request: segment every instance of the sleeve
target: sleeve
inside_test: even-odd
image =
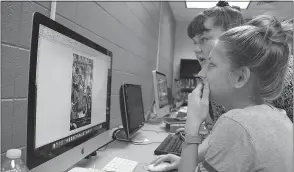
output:
[[[240,124],[233,120],[225,117],[220,120],[212,133],[209,143],[208,149],[206,154],[205,159],[199,166],[197,171],[200,172],[246,172],[251,171],[251,167],[252,169],[254,165],[255,154],[256,155],[254,147],[252,140],[250,136],[247,132]]]

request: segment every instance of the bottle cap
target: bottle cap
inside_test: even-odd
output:
[[[6,157],[10,159],[20,158],[21,156],[21,150],[19,149],[9,149],[6,154]]]

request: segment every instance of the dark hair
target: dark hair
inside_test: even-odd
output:
[[[282,91],[284,82],[285,74],[288,67],[289,53],[288,40],[293,40],[292,31],[292,27],[280,22],[274,17],[270,15],[262,15],[255,18],[243,26],[233,28],[223,33],[219,38],[220,42],[224,43],[228,57],[234,67],[238,68],[241,67],[247,67],[258,77],[258,87],[260,96],[268,100],[276,99]]]
[[[220,0],[216,5],[216,6],[221,7],[229,6],[229,3],[225,1]]]
[[[204,33],[202,32],[208,31],[204,26],[204,22],[205,22],[207,18],[213,18],[214,20],[214,26],[216,27],[220,27],[225,31],[231,28],[242,25],[244,23],[244,19],[240,11],[240,8],[235,6],[233,7],[229,6],[228,2],[224,1],[219,1],[216,5],[216,6],[205,10],[201,13],[196,16],[189,25],[187,31],[188,35],[191,39],[195,37],[196,35],[200,35]]]

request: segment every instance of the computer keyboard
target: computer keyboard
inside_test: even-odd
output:
[[[118,157],[116,157],[110,161],[102,170],[103,171],[107,171],[112,172],[110,171],[117,172],[133,172],[136,167],[138,163],[138,162],[122,158]]]
[[[183,141],[180,136],[181,135],[177,135],[169,134],[162,143],[158,146],[154,152],[155,155],[169,154],[174,154],[180,156],[181,154],[182,147]]]

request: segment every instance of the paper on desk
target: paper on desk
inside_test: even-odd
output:
[[[178,111],[180,112],[187,113],[187,108],[188,110],[187,106],[183,106],[185,107],[181,107]]]
[[[111,171],[105,171],[97,169],[85,168],[80,167],[76,167],[72,169],[68,172],[113,172]],[[115,172],[115,171],[116,170],[112,171]]]

